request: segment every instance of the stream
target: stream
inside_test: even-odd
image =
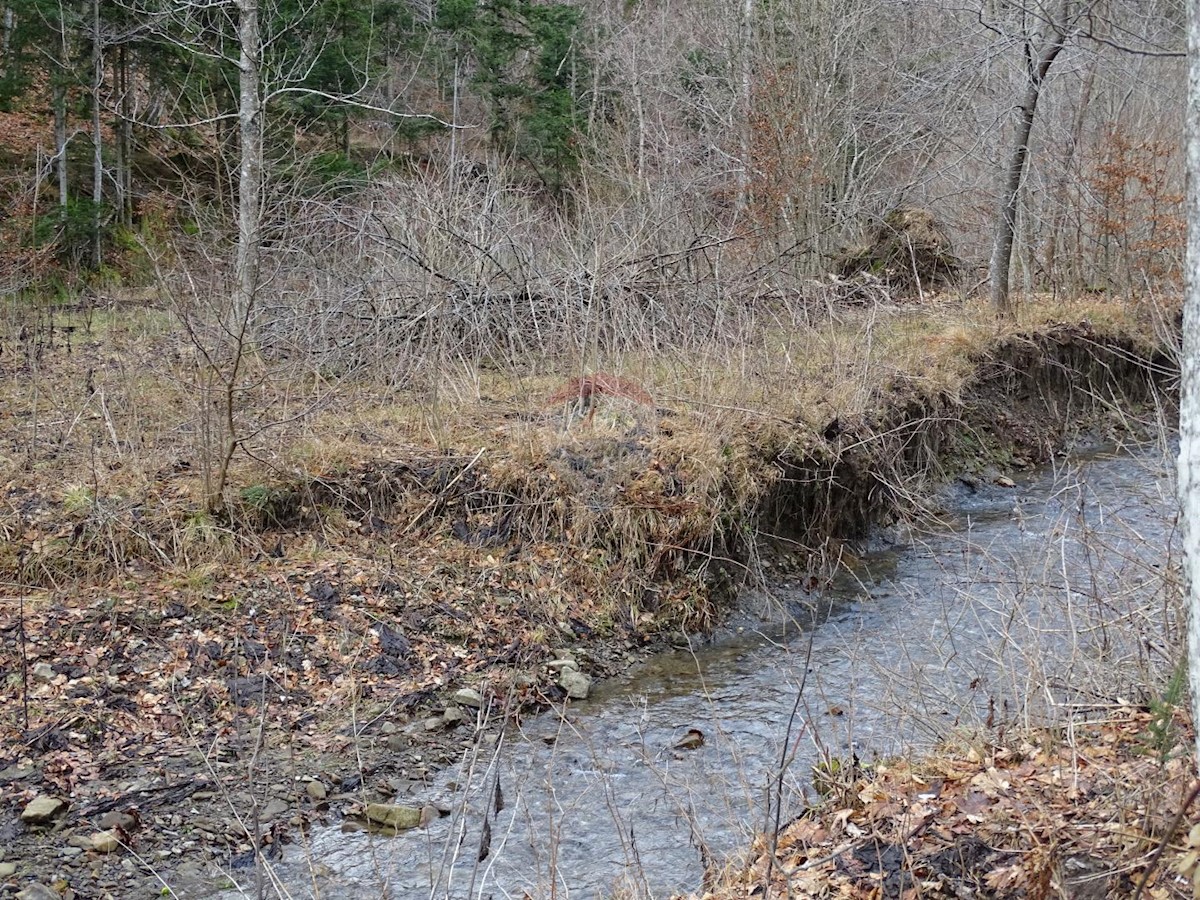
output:
[[[953,485],[937,528],[883,530],[830,586],[810,595],[779,581],[770,591],[747,594],[741,616],[702,646],[663,654],[596,688],[589,700],[529,720],[494,749],[480,750],[402,803],[452,806],[451,814],[396,838],[319,828],[272,867],[283,896],[340,898],[529,898],[663,897],[700,888],[704,863],[744,849],[769,825],[768,807],[781,786],[784,823],[814,798],[813,769],[923,751],[945,737],[986,727],[994,740],[1015,725],[1061,725],[1098,703],[1141,698],[1169,664],[1170,629],[1182,628],[1169,597],[1175,504],[1169,450],[1145,448],[1133,454],[1098,452],[1029,473],[1010,487]],[[768,608],[800,625],[765,625],[756,608]],[[485,810],[488,814],[488,854],[479,862]],[[785,740],[791,760],[778,778]]]

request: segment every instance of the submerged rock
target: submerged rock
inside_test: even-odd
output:
[[[366,806],[365,813],[366,819],[375,824],[399,830],[414,828],[421,824],[423,817],[421,809],[406,806],[378,803],[371,803]]]

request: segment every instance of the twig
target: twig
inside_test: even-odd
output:
[[[774,810],[767,868],[763,884],[764,888],[764,898],[770,898],[770,883],[776,858],[777,845],[781,819],[783,780],[788,763],[788,750],[791,743],[791,734],[806,685],[815,634],[815,629],[810,628],[809,639],[807,645],[802,677],[789,718],[781,751],[780,763],[776,775]]]
[[[1140,900],[1145,886],[1174,835],[1178,829],[1188,809],[1200,792],[1200,781],[1195,781],[1181,804],[1175,817],[1148,861],[1145,871],[1139,880],[1137,889],[1133,895],[1132,900]]]
[[[19,598],[19,636],[21,648],[21,665],[22,687],[23,717],[24,731],[27,735],[29,729],[29,700],[28,677],[27,636],[25,624],[25,597],[23,593]]]

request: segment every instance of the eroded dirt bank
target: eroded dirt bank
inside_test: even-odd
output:
[[[393,797],[477,741],[489,741],[506,715],[564,699],[564,657],[590,678],[603,677],[653,647],[718,622],[759,533],[788,537],[785,564],[819,581],[832,543],[860,537],[872,524],[916,511],[947,478],[996,478],[1049,457],[1083,430],[1132,428],[1147,415],[1170,422],[1173,371],[1167,354],[1077,323],[1006,338],[980,355],[958,394],[931,393],[907,376],[879,385],[865,413],[810,426],[776,416],[746,419],[708,454],[699,453],[684,410],[624,413],[534,462],[514,452],[428,453],[272,486],[256,506],[251,554],[193,568],[157,568],[139,547],[167,546],[149,523],[138,533],[91,514],[50,527],[36,505],[16,537],[14,581],[31,586],[0,611],[7,684],[0,765],[7,892],[41,883],[66,896],[134,896],[164,882],[184,897],[204,894],[195,877],[207,857],[252,866],[256,834],[266,850],[315,818],[334,822],[358,804]],[[22,824],[18,815],[37,794],[65,801],[43,824]],[[65,577],[99,559],[88,583]],[[63,542],[40,554],[38,539]]]

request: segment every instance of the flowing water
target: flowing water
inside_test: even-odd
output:
[[[1175,506],[1168,458],[1159,450],[1130,455],[1101,455],[1033,473],[1012,487],[956,488],[943,521],[933,532],[879,535],[868,553],[817,596],[777,585],[769,594],[804,627],[765,626],[748,616],[702,647],[660,655],[570,707],[565,716],[548,713],[505,736],[498,750],[479,753],[403,802],[448,804],[453,814],[394,838],[322,828],[273,867],[291,897],[330,898],[525,898],[662,897],[699,887],[704,861],[748,847],[753,834],[767,828],[772,797],[782,794],[784,822],[811,798],[814,767],[919,751],[942,737],[986,726],[993,735],[1018,724],[1061,724],[1099,703],[1140,694],[1168,667],[1176,620],[1169,575]],[[490,852],[478,862],[486,811]],[[504,801],[495,813],[497,782]],[[789,762],[779,779],[781,754]]]

